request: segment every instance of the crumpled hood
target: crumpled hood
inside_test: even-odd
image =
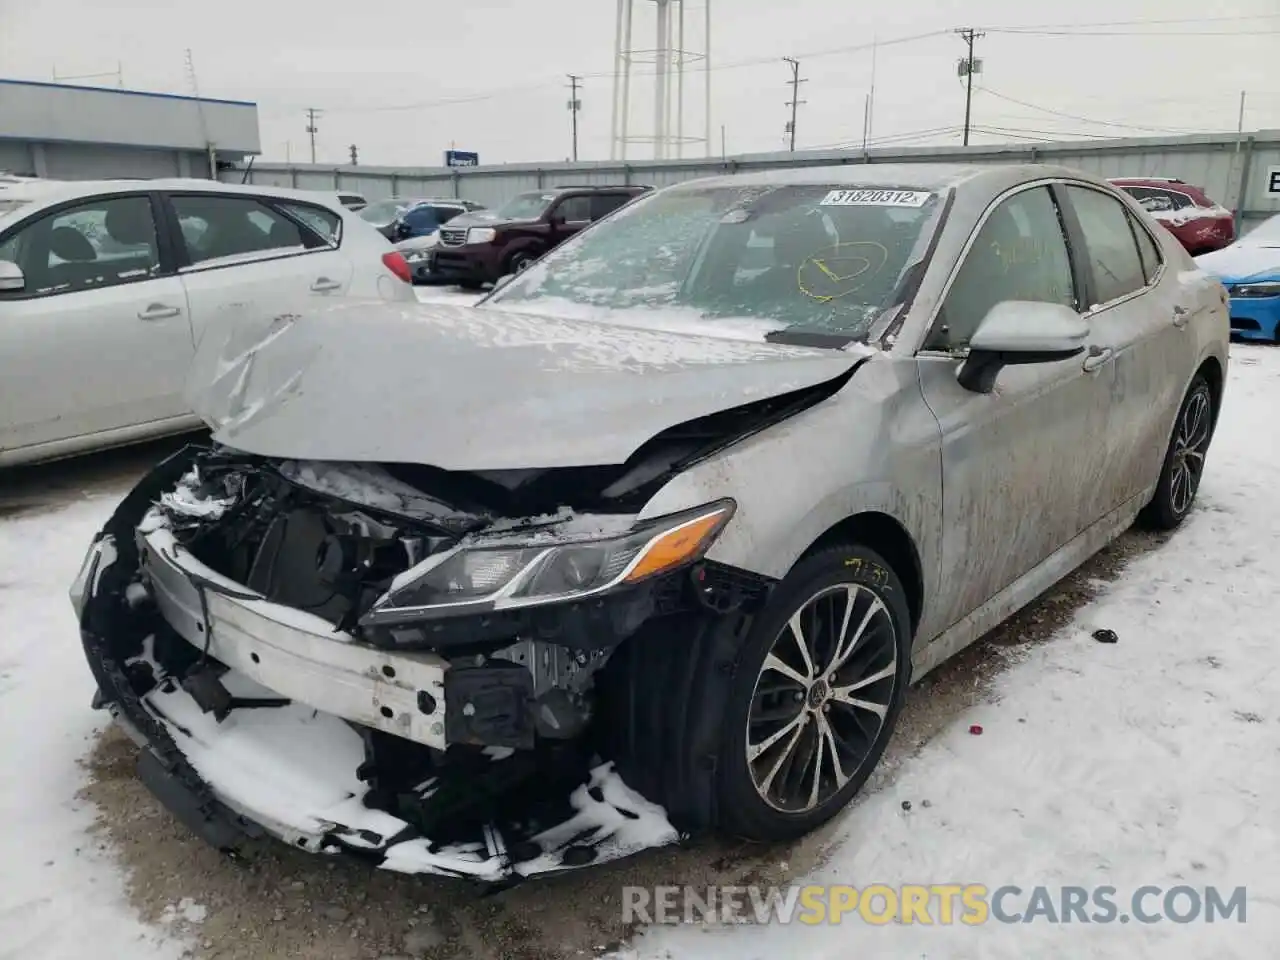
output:
[[[560,320],[466,306],[377,303],[346,300],[264,322],[214,327],[200,342],[189,376],[187,398],[193,410],[214,429],[214,440],[245,452],[288,459],[422,463],[445,469],[471,471],[618,464],[663,429],[725,409],[825,382],[846,372],[871,350],[860,346],[838,351],[626,327],[610,323]]]
[[[1280,278],[1280,241],[1271,244],[1244,242],[1238,242],[1220,250],[1199,256],[1195,258],[1197,265],[1225,281],[1260,280]]]

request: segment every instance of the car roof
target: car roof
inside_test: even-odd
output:
[[[272,196],[312,201],[327,200],[331,203],[337,195],[331,192],[303,190],[265,185],[231,184],[199,178],[76,180],[72,181],[34,180],[6,186],[2,195],[7,199],[28,200],[38,202],[57,202],[118,192],[128,192],[140,189],[148,190],[193,191],[253,196]]]
[[[762,170],[686,181],[669,189],[678,190],[682,188],[828,185],[837,187],[903,189],[940,192],[965,184],[996,194],[1023,182],[1040,178],[1065,177],[1091,182],[1104,182],[1093,175],[1080,170],[1057,165],[1022,163],[962,163],[946,164],[922,163],[859,163]]]

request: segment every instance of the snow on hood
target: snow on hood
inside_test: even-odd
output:
[[[1233,244],[1220,250],[1198,256],[1195,260],[1198,266],[1227,281],[1280,279],[1280,240],[1274,241],[1251,242],[1247,239]]]
[[[306,315],[284,313],[263,324],[229,324],[211,329],[200,343],[189,375],[187,397],[192,409],[214,429],[214,440],[245,452],[294,460],[408,462],[469,471],[617,464],[662,430],[721,410],[825,382],[846,372],[871,350],[856,346],[844,351],[787,346],[749,340],[433,304],[409,305],[348,300],[319,307]]]

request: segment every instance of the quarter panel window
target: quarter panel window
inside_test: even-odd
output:
[[[297,252],[326,244],[322,236],[316,236],[256,199],[245,197],[199,195],[178,195],[170,197],[192,265],[207,265],[226,259],[252,259],[257,256]]]
[[[0,258],[16,262],[26,278],[25,290],[0,295],[13,299],[82,291],[150,279],[160,274],[160,263],[156,228],[149,199],[143,196],[102,198],[58,211],[27,225],[2,243]]]
[[[981,227],[946,296],[934,330],[924,349],[945,350],[964,348],[991,307],[1006,301],[1027,301],[1057,303],[1078,309],[1070,258],[1060,215],[1053,196],[1047,187],[1036,187],[1013,195],[996,207]]]
[[[1094,299],[1097,304],[1107,303],[1143,288],[1147,281],[1128,213],[1118,199],[1098,190],[1075,186],[1066,186],[1067,191],[1083,232],[1087,257],[1095,283]]]

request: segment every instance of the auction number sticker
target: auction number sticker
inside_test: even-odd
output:
[[[844,205],[869,205],[922,207],[932,195],[930,192],[875,189],[846,189],[830,191],[819,204],[825,206]]]

